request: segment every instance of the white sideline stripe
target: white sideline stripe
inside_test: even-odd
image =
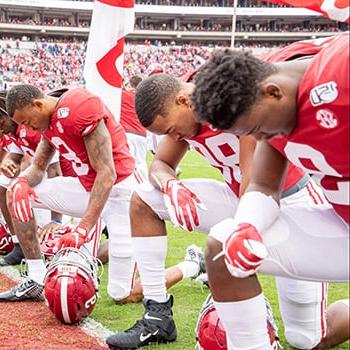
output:
[[[88,318],[83,321],[79,326],[82,331],[89,336],[96,338],[99,344],[107,349],[109,349],[104,340],[109,336],[113,334],[113,332],[105,327],[100,323],[88,317]],[[4,266],[0,268],[0,272],[16,282],[21,281],[21,277],[18,270],[10,266]]]

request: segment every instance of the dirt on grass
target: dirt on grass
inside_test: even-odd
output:
[[[1,336],[0,345],[0,349],[7,350],[79,350],[86,349],[97,350],[108,349],[103,345],[95,338],[86,334],[77,326],[72,326],[64,325],[54,317],[44,302],[0,302],[0,332]],[[3,291],[15,285],[13,281],[3,274],[0,274],[0,291]]]

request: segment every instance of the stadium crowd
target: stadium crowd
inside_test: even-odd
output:
[[[3,37],[0,43],[0,80],[4,89],[18,82],[34,83],[43,90],[52,89],[64,85],[83,85],[82,74],[86,51],[86,41],[68,41],[64,44],[60,42],[36,41],[32,48],[26,48],[24,44],[29,42]],[[174,42],[169,45],[163,45],[159,40],[153,43],[146,41],[141,45],[130,43],[126,45],[125,62],[125,74],[127,79],[136,74],[147,75],[148,68],[160,63],[166,73],[174,75],[178,77],[203,64],[213,50],[215,46],[187,45],[177,46]],[[255,50],[268,47],[274,48],[279,45],[272,42],[268,44],[256,42],[248,45],[238,43],[236,47]]]
[[[238,20],[236,30],[240,32],[278,32],[306,32],[310,31],[315,32],[336,32],[350,29],[345,23],[333,22],[319,24],[306,21],[299,23],[286,23],[275,20],[262,23],[244,23]],[[169,30],[184,31],[202,31],[231,32],[231,23],[225,22],[218,23],[211,20],[198,20],[191,23],[182,21],[182,19],[174,20],[165,20],[162,22],[154,22],[150,23],[142,17],[136,17],[135,30],[160,30],[165,31]],[[91,20],[81,19],[76,20],[73,16],[61,18],[47,17],[41,18],[38,16],[34,15],[32,16],[11,16],[0,18],[0,23],[18,24],[51,26],[68,27],[77,27],[88,28]]]
[[[243,23],[238,20],[236,27],[237,32],[310,32],[336,32],[344,30],[344,24],[339,25],[336,23],[318,24],[306,22],[297,24],[295,23],[280,23],[277,21],[269,21],[265,23]],[[186,31],[202,31],[225,32],[230,32],[232,27],[230,23],[215,23],[212,21],[204,21],[206,22],[199,21],[196,23],[179,23],[176,25],[171,21],[160,23],[146,23],[139,18],[136,22],[135,29],[144,30],[160,30],[165,31],[169,30]]]

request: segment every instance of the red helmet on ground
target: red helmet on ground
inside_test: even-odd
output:
[[[216,310],[211,295],[209,294],[201,309],[196,328],[197,345],[200,350],[227,350],[226,333],[223,327]],[[267,328],[271,343],[274,349],[279,350],[278,334],[278,330],[273,319],[272,310],[267,299],[266,300],[266,304],[268,317],[267,322]]]
[[[218,315],[215,308],[211,294],[209,294],[203,305],[198,319],[196,329],[197,343],[199,350],[227,350],[226,333],[222,325]]]
[[[93,257],[83,248],[79,250],[74,248],[63,248],[54,257],[49,265],[45,280],[44,294],[47,305],[57,318],[63,323],[70,324],[78,323],[88,316],[92,311],[96,303],[98,295],[98,279],[97,275],[98,267],[96,259]]]
[[[14,248],[14,244],[12,238],[12,237],[6,225],[1,223],[0,224],[0,254],[6,254],[10,253],[13,249]]]

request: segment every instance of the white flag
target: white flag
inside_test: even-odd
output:
[[[120,118],[121,90],[123,76],[124,46],[125,36],[134,30],[134,0],[95,0],[88,42],[86,60],[84,68],[84,75],[87,89],[100,97],[111,111],[114,115],[118,122]]]

